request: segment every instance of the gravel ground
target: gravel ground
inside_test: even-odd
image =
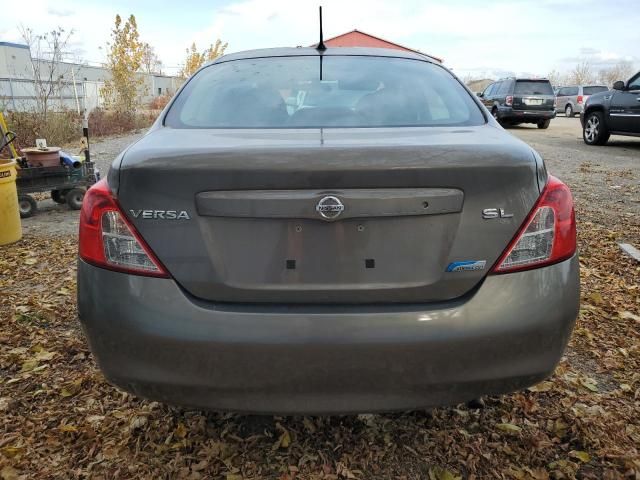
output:
[[[640,219],[640,138],[613,136],[606,146],[598,147],[589,146],[583,143],[579,118],[557,117],[548,130],[539,130],[535,125],[514,127],[508,130],[536,149],[545,160],[549,172],[565,181],[571,188],[574,196],[580,204],[582,216],[610,228],[616,227],[620,221],[620,216],[629,218],[637,225]],[[640,238],[630,239],[638,245]],[[578,222],[583,220],[578,216]]]

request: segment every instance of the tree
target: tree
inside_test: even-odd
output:
[[[186,49],[187,56],[179,75],[183,78],[188,78],[207,61],[211,61],[223,55],[228,45],[225,41],[224,45],[221,40],[217,39],[215,43],[210,45],[204,52],[200,53],[197,48],[195,42],[193,42],[190,48]]]
[[[228,45],[225,41],[224,45],[221,40],[217,39],[215,43],[210,45],[210,46],[204,53],[206,61],[212,61],[223,55]]]
[[[614,84],[613,83],[620,80],[625,81],[629,79],[634,72],[634,68],[631,62],[623,60],[611,67],[605,69],[601,69],[598,76],[599,82],[610,87]]]
[[[107,80],[102,88],[101,93],[105,101],[106,106],[120,112],[129,113],[135,112],[138,106],[140,91],[144,84],[144,78],[137,73],[142,70],[145,47],[140,40],[135,15],[131,15],[123,25],[120,15],[116,15],[114,28],[111,35],[112,41],[108,44],[107,67],[111,74],[111,79]]]
[[[552,86],[557,87],[564,85],[567,83],[567,77],[556,70],[554,69],[548,73],[547,77],[552,85]]]
[[[157,55],[154,48],[147,43],[143,43],[142,48],[143,52],[142,57],[142,72],[149,74],[162,74],[162,62]]]
[[[73,75],[73,65],[62,62],[67,54],[66,50],[70,39],[73,34],[73,30],[67,31],[60,27],[41,35],[35,34],[31,29],[20,26],[20,32],[23,39],[30,49],[30,56],[29,73],[33,81],[36,105],[36,112],[42,116],[41,120],[46,124],[48,114],[51,108],[52,100],[61,96],[65,87],[65,76]]]
[[[576,85],[583,85],[595,82],[596,78],[591,65],[588,61],[584,60],[579,63],[569,72],[568,79],[569,83]]]
[[[184,63],[179,75],[184,78],[186,78],[193,74],[204,62],[204,58],[202,54],[198,52],[195,42],[193,42],[190,48],[186,49],[187,56]]]

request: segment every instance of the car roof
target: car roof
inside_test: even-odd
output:
[[[206,64],[207,65],[224,62],[245,59],[276,57],[307,56],[371,56],[397,58],[403,58],[424,61],[441,65],[426,55],[412,52],[394,49],[363,47],[343,47],[327,48],[323,52],[311,47],[285,47],[283,48],[270,48],[250,50],[233,53],[222,56]]]
[[[546,78],[539,78],[517,77],[505,77],[494,81],[493,83],[498,83],[498,82],[514,80],[515,81],[526,81],[543,82],[547,82],[550,80]]]

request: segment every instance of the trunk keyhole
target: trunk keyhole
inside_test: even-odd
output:
[[[370,269],[375,268],[375,259],[365,259],[365,268]]]
[[[423,203],[422,201],[422,205],[424,209],[427,209],[429,207],[429,203],[428,201],[424,201]]]

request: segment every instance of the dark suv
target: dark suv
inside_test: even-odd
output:
[[[548,128],[551,119],[555,118],[556,103],[554,92],[548,79],[531,79],[509,78],[500,80],[489,85],[479,96],[486,107],[503,126],[510,125],[517,125],[523,123],[535,123],[539,128],[544,129]]]
[[[627,82],[618,81],[613,84],[613,90],[591,95],[585,104],[583,112],[580,117],[583,128],[583,140],[589,145],[604,145],[608,140],[611,134],[619,135],[640,136],[640,71]]]

